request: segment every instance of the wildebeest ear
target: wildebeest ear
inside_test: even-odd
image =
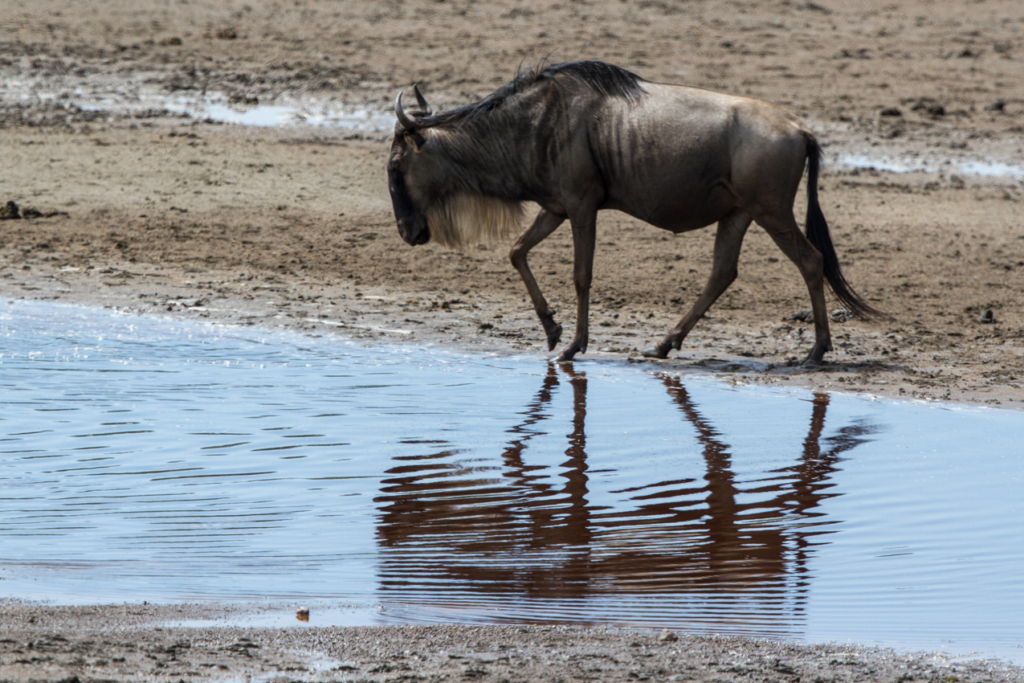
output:
[[[426,143],[426,141],[418,131],[412,130],[414,131],[406,131],[404,135],[407,142],[411,144],[418,153]]]

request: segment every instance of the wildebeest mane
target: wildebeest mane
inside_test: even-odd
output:
[[[549,66],[541,72],[541,77],[554,79],[557,75],[565,75],[584,83],[606,97],[619,97],[630,101],[638,99],[645,91],[640,83],[644,80],[635,74],[623,68],[600,61],[578,61]]]
[[[549,65],[538,69],[528,68],[521,72],[511,81],[481,100],[446,112],[416,118],[416,129],[473,121],[497,109],[510,98],[538,82],[544,80],[559,84],[563,77],[588,86],[604,97],[619,97],[631,101],[637,99],[645,92],[641,84],[643,79],[629,71],[617,66],[599,61],[586,60]]]

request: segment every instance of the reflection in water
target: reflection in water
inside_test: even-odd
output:
[[[0,301],[0,586],[7,597],[77,603],[209,600],[288,600],[291,624],[295,605],[340,600],[331,623],[522,621],[628,624],[820,641],[835,640],[1021,658],[1024,608],[1020,441],[1024,412],[810,394],[651,375],[648,367],[602,363],[551,368],[534,360],[453,355],[416,347],[360,348],[328,338],[213,326],[44,303]]]
[[[551,366],[518,425],[513,426],[499,461],[469,460],[457,450],[441,448],[428,454],[396,457],[375,500],[379,510],[380,582],[387,599],[492,611],[511,598],[516,601],[516,620],[639,622],[653,619],[656,623],[740,620],[759,633],[772,633],[798,622],[809,577],[808,558],[834,521],[815,510],[829,494],[841,455],[864,441],[875,429],[861,422],[842,427],[834,436],[823,438],[829,396],[815,393],[809,429],[792,465],[762,472],[752,481],[739,482],[734,472],[730,447],[696,406],[679,377],[656,375],[683,417],[684,429],[702,451],[704,472],[662,473],[665,479],[609,491],[611,504],[592,504],[587,457],[587,376],[569,366]],[[552,399],[566,381],[572,390],[573,418],[563,461],[557,467],[531,462],[531,445],[548,435]],[[631,595],[634,602],[647,594],[664,605],[641,617],[630,613],[625,599],[617,612],[616,595]]]

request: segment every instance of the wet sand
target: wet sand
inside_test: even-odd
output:
[[[664,366],[730,380],[1021,408],[1024,397],[1024,240],[1021,178],[964,174],[960,163],[1020,164],[1024,158],[1024,6],[1015,0],[986,0],[970,4],[901,1],[669,3],[574,2],[524,6],[514,0],[325,5],[254,0],[241,4],[42,1],[8,8],[0,44],[0,155],[0,204],[14,200],[25,218],[0,221],[0,297],[42,299],[354,337],[369,345],[396,341],[548,356],[540,329],[503,244],[453,254],[432,245],[412,249],[399,240],[385,189],[386,136],[310,126],[267,129],[206,123],[161,110],[99,111],[75,104],[150,92],[197,97],[214,92],[243,103],[307,97],[387,112],[397,90],[418,81],[438,109],[477,99],[511,78],[519,64],[591,58],[610,60],[653,80],[678,82],[766,99],[791,109],[816,131],[831,162],[823,171],[821,198],[846,275],[869,302],[894,316],[883,323],[833,322],[835,350],[821,369],[798,366],[810,347],[811,324],[796,315],[810,307],[801,279],[760,229],[749,231],[736,282]],[[657,634],[542,627],[404,627],[297,630],[157,627],[184,614],[219,615],[234,607],[61,607],[4,603],[0,628],[0,680],[396,680],[403,678],[510,680],[1023,680],[1020,670],[878,651],[710,638],[658,641]],[[709,271],[713,230],[673,236],[611,211],[600,218],[590,350],[581,360],[632,358],[661,338],[698,294]],[[572,326],[571,240],[564,228],[530,255],[535,273],[567,330]],[[860,168],[850,157],[922,168],[909,174]],[[323,658],[338,660],[318,674],[308,668]]]
[[[680,636],[667,632],[550,626],[462,626],[456,625],[316,628],[174,627],[173,622],[230,616],[238,623],[246,608],[186,605],[180,606],[124,605],[96,607],[52,607],[1,602],[4,618],[0,626],[0,680],[7,681],[335,681],[470,680],[493,681],[625,680],[648,681],[1023,681],[1024,669],[997,663],[931,654],[901,654],[890,650],[837,645],[799,645],[731,637]]]

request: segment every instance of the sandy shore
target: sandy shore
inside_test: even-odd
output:
[[[53,607],[16,603],[0,603],[0,680],[7,681],[374,681],[561,681],[913,681],[1024,681],[1024,669],[1003,664],[931,654],[903,654],[888,650],[832,645],[805,646],[739,638],[680,636],[670,632],[542,626],[461,626],[455,625],[319,628],[174,627],[176,621],[230,617],[244,624],[244,607],[131,605],[96,607]]]
[[[0,221],[0,298],[53,300],[125,310],[343,335],[370,344],[395,341],[548,356],[541,331],[503,245],[452,254],[432,245],[411,249],[398,238],[385,185],[386,134],[313,126],[263,128],[207,123],[158,103],[215,96],[242,108],[277,102],[332,103],[348,111],[369,110],[385,117],[397,90],[418,81],[439,108],[475,100],[510,79],[519,64],[589,58],[611,60],[644,76],[762,98],[785,106],[809,122],[826,147],[821,197],[846,276],[871,303],[894,316],[885,323],[833,322],[835,350],[820,369],[798,366],[811,345],[811,324],[797,315],[810,307],[802,281],[762,231],[750,230],[737,280],[671,359],[658,363],[673,370],[716,374],[731,381],[797,385],[818,389],[1024,408],[1024,238],[1021,177],[1014,169],[1024,160],[1024,6],[1016,0],[984,0],[970,4],[903,1],[700,3],[591,1],[524,6],[516,0],[324,4],[271,2],[213,3],[44,0],[6,10],[0,44],[0,205],[13,200],[22,218]],[[659,639],[657,634],[555,627],[175,628],[165,624],[187,618],[213,618],[248,608],[123,606],[76,608],[0,603],[0,681],[373,680],[1024,681],[1020,668],[855,648],[793,645],[728,638]],[[600,219],[589,359],[636,359],[674,324],[704,285],[714,231],[672,236],[610,211]],[[565,228],[534,251],[530,262],[563,325],[572,326],[571,244]]]

